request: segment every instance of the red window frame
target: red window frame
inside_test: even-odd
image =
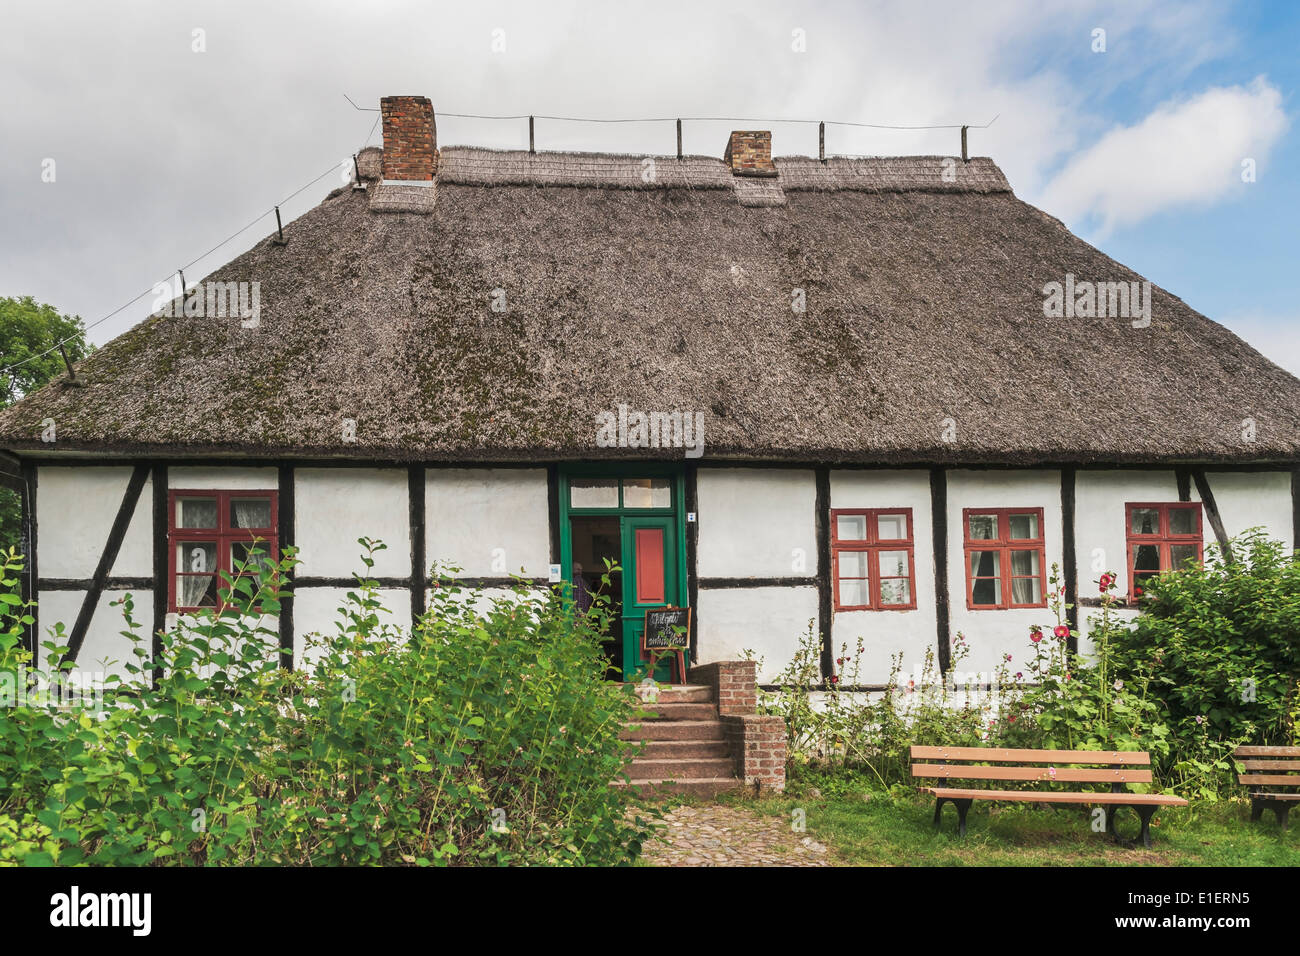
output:
[[[1201,502],[1133,502],[1125,504],[1126,567],[1128,578],[1128,600],[1135,603],[1138,599],[1135,563],[1137,548],[1152,544],[1158,548],[1159,570],[1155,572],[1143,572],[1146,577],[1173,569],[1169,546],[1196,544],[1196,562],[1203,561],[1203,510]],[[1159,530],[1151,534],[1133,533],[1132,512],[1137,509],[1148,509],[1157,511],[1159,518]],[[1170,531],[1170,512],[1176,510],[1194,511],[1196,516],[1196,529],[1195,533],[1175,534]]]
[[[981,610],[1031,608],[1043,608],[1047,606],[1047,593],[1044,510],[1040,508],[965,508],[962,513],[964,546],[963,558],[966,580],[967,610]],[[975,581],[982,579],[972,574],[970,556],[972,551],[993,551],[998,553],[1000,589],[1000,601],[994,604],[977,604],[974,600]],[[1032,575],[1013,575],[1011,569],[1011,551],[1037,550],[1039,557],[1039,589],[1041,600],[1034,603],[1017,603],[1012,600],[1013,590],[1012,583],[1017,578],[1032,578]],[[970,520],[971,515],[997,515],[998,537],[994,539],[973,539],[970,534]],[[1010,537],[1010,516],[1033,515],[1037,517],[1038,537],[1023,539]]]
[[[911,508],[832,509],[830,513],[834,610],[839,611],[868,610],[900,611],[915,610],[917,606],[915,570],[913,513]],[[868,605],[845,605],[840,602],[840,581],[839,562],[840,554],[846,551],[867,553]],[[888,575],[889,580],[907,580],[909,599],[907,604],[883,604],[880,599],[880,584],[879,553],[883,551],[906,551],[908,556],[908,574],[904,576]],[[878,537],[878,518],[883,515],[905,515],[907,536],[900,539],[883,539]],[[842,515],[864,517],[866,539],[839,539],[838,534],[838,517]],[[851,580],[864,580],[856,577]]]
[[[170,489],[168,496],[168,610],[174,613],[189,613],[207,609],[219,610],[224,606],[219,597],[216,606],[184,606],[179,604],[177,587],[178,577],[189,574],[176,568],[176,549],[179,544],[215,544],[217,553],[216,584],[219,593],[223,588],[222,572],[233,577],[232,546],[237,543],[248,543],[260,538],[272,560],[278,560],[278,495],[276,490],[230,490]],[[270,499],[269,527],[259,529],[230,527],[231,500],[240,498]],[[216,528],[212,529],[178,527],[178,500],[191,498],[215,499],[217,506]]]

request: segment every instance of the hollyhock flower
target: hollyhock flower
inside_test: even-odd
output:
[[[1007,719],[1009,724],[1010,723],[1014,723],[1016,719],[1017,718],[1013,715],[1009,715]]]
[[[1048,776],[1054,779],[1057,772],[1055,767],[1048,767]]]
[[[830,679],[829,679],[832,684],[835,684],[839,682],[839,675],[831,675]]]
[[[1010,663],[1012,660],[1012,655],[1008,654],[1004,654],[1004,658],[1005,662]]]
[[[1115,690],[1119,691],[1123,689],[1124,685],[1123,681],[1119,679],[1115,680],[1113,685]]]
[[[1069,627],[1066,625],[1059,625],[1054,628],[1054,635],[1059,639],[1065,639],[1069,637],[1070,631]]]
[[[1023,677],[1023,672],[1016,672],[1015,677],[1017,680],[1021,680]]]
[[[1031,628],[1030,641],[1035,644],[1039,643],[1043,637],[1041,629],[1035,626]]]
[[[1099,581],[1099,585],[1100,591],[1104,593],[1113,587],[1115,580],[1115,575],[1108,573],[1101,574]]]
[[[1195,721],[1197,725],[1204,725],[1206,717],[1199,715],[1195,717]]]

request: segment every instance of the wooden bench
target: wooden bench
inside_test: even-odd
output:
[[[967,781],[1002,781],[1110,784],[1110,791],[1088,791],[965,789],[937,786],[921,788],[937,798],[934,823],[939,828],[944,801],[953,803],[958,813],[958,834],[965,837],[967,812],[973,800],[1094,805],[1106,807],[1106,831],[1118,842],[1122,842],[1114,823],[1115,808],[1131,805],[1141,820],[1140,838],[1145,848],[1151,846],[1149,825],[1155,810],[1162,806],[1187,806],[1187,800],[1171,795],[1130,793],[1125,790],[1126,785],[1152,783],[1149,755],[1143,752],[1043,750],[972,747],[911,746],[913,778]]]
[[[1287,816],[1290,808],[1300,797],[1300,747],[1264,746],[1240,746],[1233,753],[1239,764],[1238,782],[1250,789],[1249,794],[1252,808],[1251,821],[1259,821],[1265,809],[1272,809],[1282,830],[1287,830]]]

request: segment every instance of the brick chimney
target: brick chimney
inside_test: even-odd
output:
[[[430,182],[436,173],[438,159],[434,113],[430,99],[422,96],[388,96],[381,99],[383,134],[382,180],[389,181]]]
[[[723,159],[731,168],[734,175],[749,176],[777,176],[777,171],[771,158],[771,131],[732,131]]]

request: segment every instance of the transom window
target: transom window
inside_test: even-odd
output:
[[[569,508],[576,509],[667,509],[672,508],[672,479],[666,478],[570,477],[569,482]]]
[[[258,562],[269,563],[278,560],[277,495],[272,491],[171,491],[169,495],[169,606],[171,611],[190,611],[221,606],[218,591],[225,587],[219,576],[223,571],[234,578],[236,565],[247,565],[256,550]]]
[[[1130,601],[1142,596],[1145,581],[1164,571],[1182,568],[1189,562],[1199,562],[1203,559],[1202,510],[1198,502],[1173,503],[1130,503],[1126,505],[1126,530]]]
[[[967,576],[967,604],[970,609],[1046,607],[1045,559],[1042,509],[963,509],[965,561]]]
[[[835,610],[906,610],[915,608],[914,565],[912,511],[908,508],[889,509],[835,509],[831,511]]]

